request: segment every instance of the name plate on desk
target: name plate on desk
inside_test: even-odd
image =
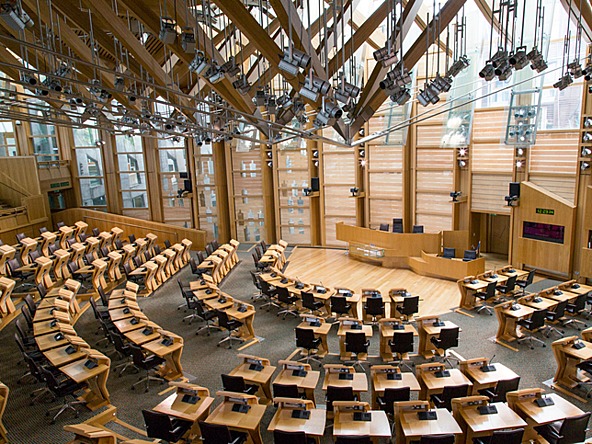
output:
[[[435,377],[440,378],[448,377],[450,376],[450,372],[447,370],[441,370],[443,371],[438,371],[434,373]]]
[[[371,412],[354,412],[353,415],[353,420],[356,421],[372,421]]]
[[[418,412],[418,419],[421,420],[437,420],[437,413],[434,411],[420,411],[422,412]]]
[[[521,306],[518,304],[512,304],[510,308],[510,310],[515,311],[517,311],[521,309]]]
[[[540,297],[535,297],[533,300],[534,303],[538,303],[543,302],[543,299]]]
[[[282,278],[280,281],[280,283],[285,284],[289,283],[288,282],[288,279],[286,278]]]
[[[339,380],[353,380],[353,376],[355,376],[351,373],[340,373],[338,377]]]
[[[402,324],[398,323],[394,323],[393,325],[392,323],[392,329],[395,330],[405,330],[405,326]]]
[[[296,419],[309,419],[310,417],[311,412],[307,410],[293,410],[291,416]]]
[[[537,406],[542,408],[543,407],[554,405],[554,401],[550,398],[548,397],[541,397],[543,398],[538,398],[534,401]]]
[[[315,321],[309,322],[309,326],[315,327],[319,327],[321,326],[321,322],[317,320]]]
[[[195,404],[201,399],[199,398],[201,397],[192,395],[186,394],[182,396],[182,402],[190,404]]]
[[[259,372],[263,370],[264,368],[264,366],[260,364],[255,363],[251,363],[249,367],[249,370],[251,370]]]
[[[244,404],[234,404],[232,408],[233,413],[234,412],[243,413],[247,414],[251,406]]]
[[[387,380],[402,380],[402,374],[397,372],[398,373],[393,373],[389,372],[388,374],[387,372]]]
[[[498,413],[496,406],[492,405],[484,405],[479,407],[478,406],[478,410],[481,415],[485,415],[496,414]]]
[[[292,376],[297,377],[306,377],[307,375],[307,371],[302,369],[298,370],[293,370],[292,372]]]

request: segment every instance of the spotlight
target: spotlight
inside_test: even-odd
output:
[[[504,81],[510,78],[512,74],[512,67],[507,59],[503,59],[505,60],[500,60],[496,66],[494,72],[496,76],[498,76],[499,80]]]
[[[530,60],[531,64],[531,69],[535,70],[540,73],[548,68],[548,66],[541,53],[537,47],[533,47],[533,48],[527,55],[528,60]]]
[[[500,47],[496,53],[491,57],[491,62],[494,68],[495,68],[508,62],[508,52],[504,50]]]
[[[195,35],[193,27],[184,27],[181,36],[181,45],[185,53],[192,53],[195,51],[196,43]]]
[[[122,77],[115,77],[114,82],[114,88],[119,91],[121,91],[124,89],[125,85],[125,79]]]
[[[434,104],[438,103],[440,99],[438,95],[438,91],[431,85],[426,82],[424,85],[424,89],[419,92],[417,98],[421,105],[425,107],[429,104]]]
[[[242,95],[247,95],[250,90],[251,86],[248,81],[247,77],[245,75],[241,75],[238,79],[233,82],[233,87]]]
[[[271,168],[273,166],[273,162],[271,161],[267,161],[267,163],[266,163],[269,168]]]
[[[327,82],[316,76],[310,75],[305,78],[305,83],[299,92],[300,95],[314,102],[318,100],[319,93],[324,96],[329,92],[331,85]]]
[[[160,23],[161,25],[160,29],[159,38],[165,45],[174,45],[177,35],[176,30],[176,21],[169,17],[161,17]]]
[[[45,88],[36,88],[35,93],[36,95],[41,96],[48,96],[50,91]]]
[[[516,155],[520,157],[524,156],[525,154],[525,149],[523,148],[517,148]]]
[[[451,88],[452,82],[452,78],[448,77],[441,77],[439,73],[438,72],[436,76],[434,79],[431,84],[433,90],[437,91],[437,93],[444,92],[448,92]]]
[[[25,73],[22,73],[21,76],[21,81],[30,85],[30,86],[34,86],[37,85],[37,80],[35,77]]]
[[[58,80],[54,79],[48,77],[42,82],[45,87],[58,93],[62,92],[62,88],[61,84]]]
[[[576,79],[584,75],[584,71],[582,68],[581,64],[576,60],[567,65],[571,75],[574,79]]]
[[[584,157],[590,156],[592,153],[592,149],[585,147],[583,148],[582,149],[581,156]]]
[[[554,88],[558,88],[560,92],[561,91],[568,87],[569,85],[573,83],[573,79],[570,73],[566,73],[555,83],[553,85]]]
[[[448,76],[456,77],[459,73],[470,65],[470,61],[466,55],[463,55],[451,65],[447,73],[447,77]]]
[[[399,88],[398,91],[391,95],[390,96],[391,101],[395,102],[399,105],[403,105],[409,101],[411,97],[411,95],[408,89],[404,88]]]
[[[267,95],[263,89],[259,89],[256,93],[254,98],[253,99],[254,104],[257,106],[265,106],[265,105],[267,101]]]
[[[480,77],[487,81],[491,81],[495,76],[495,69],[489,60],[484,67],[479,73]]]
[[[462,160],[458,160],[458,166],[461,168],[465,168],[467,166],[467,162],[466,161],[461,159]]]
[[[398,61],[395,45],[390,44],[386,43],[385,47],[379,49],[373,52],[373,56],[376,61],[381,63],[383,67],[388,67],[392,65]]]
[[[224,74],[223,70],[214,63],[206,73],[206,76],[211,83],[215,84],[223,80],[224,78]]]
[[[275,115],[277,111],[277,107],[276,96],[274,95],[270,95],[267,100],[266,105],[267,109],[267,113]]]
[[[16,31],[22,31],[26,28],[32,28],[34,25],[34,23],[28,15],[23,9],[19,7],[17,2],[11,2],[3,1],[0,7],[0,16],[6,23],[9,26]]]
[[[515,70],[520,70],[528,66],[529,62],[526,52],[526,47],[523,46],[516,49],[516,51],[509,57],[509,61],[510,65],[514,67]]]
[[[523,167],[524,163],[522,160],[517,160],[515,164],[516,168],[520,169],[521,168]]]
[[[458,155],[462,157],[466,156],[467,154],[467,149],[465,148],[459,148]]]
[[[397,91],[398,87],[393,80],[392,80],[387,77],[387,78],[380,82],[379,83],[380,88],[384,90],[385,90],[386,93],[391,94]]]
[[[352,195],[352,197],[356,197],[357,196],[359,192],[359,188],[357,187],[352,187],[354,188],[350,188],[350,192]]]
[[[582,171],[583,171],[590,168],[590,163],[588,162],[582,162],[580,167]]]
[[[515,202],[518,200],[518,196],[512,195],[514,196],[505,196],[504,199],[507,204],[507,206],[511,207],[516,205],[513,205],[513,202]]]
[[[315,127],[319,128],[326,125],[332,125],[336,119],[342,118],[343,112],[336,103],[326,102],[323,107],[319,112],[316,117],[313,123]]]
[[[360,88],[350,83],[346,82],[342,82],[341,85],[335,88],[335,98],[339,101],[344,104],[348,103],[350,99],[356,99],[360,92]]]
[[[278,66],[280,70],[284,71],[293,76],[296,76],[298,73],[300,68],[305,68],[309,65],[311,60],[310,56],[299,50],[295,49],[286,48],[284,51],[283,56]]]
[[[312,188],[308,187],[307,188],[303,188],[303,192],[305,196],[310,196],[310,195],[312,192]]]
[[[582,137],[582,141],[584,142],[588,142],[592,141],[592,133],[586,132],[585,132]]]
[[[202,51],[198,51],[189,66],[189,70],[193,72],[198,75],[202,75],[210,69],[210,65],[207,61],[207,59]]]
[[[450,197],[452,198],[452,202],[458,202],[458,198],[462,195],[462,192],[460,191],[452,191],[454,192],[450,192]]]

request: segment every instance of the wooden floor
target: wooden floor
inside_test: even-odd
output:
[[[346,250],[316,248],[296,247],[289,257],[289,264],[285,271],[288,276],[310,283],[322,284],[331,287],[336,286],[349,288],[355,292],[360,292],[362,288],[375,288],[386,294],[391,288],[405,288],[414,295],[420,295],[420,315],[442,314],[458,307],[460,299],[459,291],[455,281],[438,279],[419,275],[409,270],[384,268],[349,258]]]

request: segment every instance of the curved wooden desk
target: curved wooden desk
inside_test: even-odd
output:
[[[426,276],[458,280],[466,276],[480,274],[485,271],[485,259],[481,257],[470,261],[464,261],[460,258],[445,258],[433,253],[427,253],[422,251],[420,257],[409,257],[409,266],[415,273]]]

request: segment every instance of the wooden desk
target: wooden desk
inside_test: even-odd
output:
[[[2,245],[0,248],[0,275],[7,275],[6,262],[11,259],[13,259],[16,253],[16,249],[9,245]]]
[[[343,360],[347,360],[351,359],[351,353],[346,351],[346,346],[345,341],[347,332],[358,333],[363,333],[367,339],[373,337],[373,330],[371,325],[362,325],[360,320],[349,318],[340,318],[340,325],[337,334],[339,338],[340,350],[340,358]],[[354,321],[357,325],[361,325],[362,329],[357,329],[353,328],[352,329],[353,325],[345,325]],[[368,356],[363,354],[358,355],[363,359]]]
[[[337,364],[326,364],[324,367],[326,371],[323,383],[322,390],[326,391],[328,386],[347,387],[351,387],[355,394],[368,391],[368,383],[366,373],[356,373],[353,367]],[[348,372],[353,374],[353,380],[339,379],[340,369],[348,369]]]
[[[110,359],[103,355],[96,367],[92,369],[85,368],[86,358],[82,359],[60,367],[61,371],[77,383],[88,383],[88,388],[80,399],[85,401],[88,408],[92,411],[94,411],[110,403],[110,396],[106,384],[110,367]],[[93,353],[99,353],[94,350]]]
[[[5,277],[0,277],[0,318],[5,317],[10,314],[14,313],[16,309],[13,302],[11,298],[12,293],[15,287],[15,281]]]
[[[401,372],[399,368],[391,365],[375,365],[371,367],[372,405],[374,409],[378,409],[378,404],[376,398],[384,395],[384,391],[389,388],[402,388],[409,387],[411,391],[420,391],[420,385],[414,374],[410,372]],[[401,379],[388,379],[388,374],[393,371],[401,375]]]
[[[446,369],[445,364],[432,363],[428,363],[417,366],[417,377],[420,387],[419,399],[428,400],[431,394],[441,394],[445,386],[469,385],[469,393],[471,390],[472,382],[458,369]],[[441,377],[437,377],[435,373],[443,370],[447,370],[451,376]]]
[[[246,382],[258,385],[263,395],[261,398],[262,403],[267,404],[270,402],[273,397],[271,390],[271,379],[277,367],[271,365],[269,360],[255,356],[239,354],[238,357],[243,359],[243,363],[234,368],[229,374],[232,376],[241,376]],[[251,364],[258,364],[264,367],[259,371],[250,369]]]
[[[498,304],[495,308],[498,321],[498,328],[496,336],[496,340],[498,341],[502,340],[508,342],[512,342],[523,336],[518,330],[518,320],[530,317],[535,311],[535,309],[524,305],[518,304],[519,309],[515,310],[511,310],[512,302]]]
[[[380,354],[383,361],[388,362],[393,361],[393,354],[389,345],[389,340],[392,340],[394,332],[413,332],[414,336],[418,335],[417,330],[410,324],[403,324],[400,319],[390,318],[387,318],[379,320],[380,348]],[[403,329],[394,330],[394,325],[402,325]]]
[[[73,433],[75,436],[73,440],[68,442],[68,444],[114,444],[118,441],[115,432],[110,431],[84,423],[80,424],[68,425],[64,426],[65,431]],[[129,440],[125,442],[129,444]]]
[[[586,294],[592,292],[592,286],[577,283],[575,280],[571,280],[558,285],[558,288],[563,291],[568,291],[572,293],[581,294]],[[577,288],[573,286],[577,284]]]
[[[255,334],[253,324],[256,311],[252,305],[239,301],[235,301],[234,305],[225,310],[229,317],[239,321],[243,324],[238,330],[238,337],[245,341],[250,340],[255,338]],[[244,312],[239,310],[240,306],[245,306],[247,308]]]
[[[465,261],[461,258],[445,258],[435,253],[428,253],[421,251],[420,257],[411,257],[408,259],[410,268],[417,274],[427,276],[446,279],[456,280],[468,275],[475,275],[481,273],[485,270],[485,258],[481,257],[470,261]],[[418,235],[414,233],[412,236]]]
[[[57,236],[55,233],[48,231],[41,234],[40,238],[41,236],[42,243],[40,249],[43,255],[43,256],[47,257],[50,255],[49,252],[49,247],[50,245],[55,243]]]
[[[52,365],[56,367],[60,367],[81,359],[87,356],[87,352],[84,351],[79,347],[68,344],[67,345],[49,350],[45,351],[44,355]],[[74,347],[77,349],[73,353],[69,354],[65,351],[70,347]]]
[[[520,279],[528,275],[529,272],[524,270],[518,269],[510,265],[507,265],[496,270],[497,275],[498,274],[503,274],[504,276],[511,277],[516,276],[517,279]]]
[[[247,433],[250,439],[253,444],[263,444],[260,432],[260,423],[266,410],[266,406],[257,404],[257,397],[227,392],[218,392],[217,395],[225,397],[223,402],[216,407],[206,420],[207,423],[222,425],[227,426],[232,429]],[[231,399],[242,399],[246,400],[247,405],[250,407],[247,413],[241,413],[232,411],[234,403]]]
[[[500,381],[513,379],[520,376],[500,362],[491,363],[495,367],[495,371],[485,372],[481,369],[483,366],[488,364],[489,360],[485,358],[475,358],[465,361],[461,361],[459,366],[462,373],[469,378],[473,385],[472,392],[473,394],[477,395],[480,390],[495,387]]]
[[[152,353],[166,360],[163,366],[159,371],[161,376],[168,380],[174,380],[183,376],[183,371],[180,359],[183,351],[183,340],[181,337],[162,330],[158,331],[164,336],[152,342],[144,343],[142,347]],[[167,337],[174,341],[172,345],[167,346],[162,343]]]
[[[21,246],[22,245],[20,253],[19,252],[21,263],[24,265],[28,265],[32,263],[29,257],[29,253],[37,248],[38,242],[32,238],[26,237],[20,241]]]
[[[434,322],[440,318],[434,315],[429,315],[417,318],[417,322],[419,338],[418,354],[422,355],[425,359],[430,359],[434,357],[434,351],[437,350],[431,341],[431,338],[439,336],[441,329],[446,328],[454,328],[458,326],[450,321],[444,321],[444,326],[433,326]]]
[[[151,342],[155,341],[161,338],[161,334],[157,331],[161,329],[158,325],[148,322],[145,327],[127,332],[124,335],[128,340],[137,345],[142,345]],[[151,333],[145,335],[144,330],[150,327]]]
[[[322,357],[326,356],[329,352],[327,336],[332,326],[330,323],[326,323],[324,319],[311,315],[300,314],[300,317],[304,320],[298,326],[298,328],[309,329],[313,330],[315,337],[321,338],[321,345],[318,351],[318,356],[322,358]],[[313,319],[317,319],[321,322],[320,326],[314,326],[307,322],[307,319]]]
[[[60,241],[59,239],[61,249],[68,250],[69,248],[68,240],[73,236],[74,231],[72,227],[66,226],[62,226],[58,230],[60,234]]]
[[[279,374],[272,383],[274,384],[297,385],[299,390],[303,391],[307,399],[311,401],[316,405],[315,401],[314,392],[320,378],[320,372],[311,370],[311,365],[295,361],[280,360],[277,364],[281,366],[281,370]],[[295,369],[301,369],[306,371],[306,376],[296,376],[293,374]]]
[[[353,401],[334,401],[333,406],[335,410],[333,430],[334,437],[349,436],[369,436],[373,442],[377,443],[379,438],[392,437],[389,421],[386,414],[383,410],[367,410],[368,404]],[[366,413],[370,413],[371,417],[371,421],[358,421],[353,418],[355,409],[362,407]]]
[[[536,310],[548,310],[554,308],[558,303],[558,301],[541,297],[536,294],[528,294],[524,296],[517,299],[517,303],[533,308]],[[537,302],[538,298],[541,300]]]
[[[319,438],[323,436],[325,428],[326,416],[326,411],[323,409],[318,409],[314,408],[314,403],[287,398],[274,398],[273,402],[279,406],[269,425],[268,431],[273,432],[275,429],[288,432],[304,432],[309,437],[313,437],[318,444]],[[292,413],[296,410],[305,410],[310,412],[310,417],[306,419],[293,418]]]
[[[552,343],[552,348],[557,365],[557,369],[553,380],[553,382],[570,391],[582,382],[578,377],[578,372],[576,365],[585,360],[592,359],[592,343],[580,340],[577,336],[572,336],[557,340]],[[583,344],[585,347],[578,349],[574,348],[574,344]]]
[[[459,307],[469,311],[474,309],[476,305],[476,299],[474,295],[477,292],[485,290],[489,282],[484,280],[480,280],[473,276],[469,276],[464,278],[457,281],[457,285],[461,296]]]
[[[7,431],[2,421],[3,416],[7,402],[9,394],[9,388],[4,384],[0,382],[0,443],[4,444],[8,442]]]
[[[461,434],[462,430],[449,411],[445,409],[435,409],[437,416],[437,420],[419,420],[417,411],[405,411],[400,414],[400,423],[402,431],[402,436],[397,435],[397,443],[400,444],[404,443],[408,444],[412,441],[418,441],[423,436],[429,436],[447,434]]]
[[[176,392],[166,398],[151,410],[176,418],[191,422],[193,425],[189,432],[189,437],[197,437],[201,436],[198,422],[206,419],[210,413],[210,408],[215,398],[209,396],[209,389],[194,384],[173,382],[169,384],[177,387]],[[200,398],[196,403],[184,402],[183,399],[185,395],[196,396]]]
[[[143,320],[136,315],[132,318],[127,318],[113,323],[119,332],[125,334],[125,333],[143,328],[147,326],[146,320]],[[132,321],[134,319],[138,320],[136,324],[133,324]]]
[[[491,436],[495,430],[514,429],[528,426],[527,423],[505,403],[499,402],[490,404],[497,409],[497,413],[493,414],[481,415],[478,409],[480,407],[473,405],[459,408],[461,419],[458,421],[466,423],[466,444],[472,444],[474,438],[485,437]],[[484,402],[485,406],[489,403]]]
[[[44,352],[48,350],[69,344],[69,342],[65,335],[60,333],[56,333],[54,334],[49,334],[35,337],[35,340],[40,351]],[[55,339],[60,337],[61,335],[61,339]]]
[[[572,417],[584,414],[582,410],[560,396],[553,393],[546,395],[553,400],[554,405],[543,407],[539,407],[534,401],[536,397],[519,400],[515,403],[514,410],[531,425],[541,425],[550,423]],[[509,401],[510,405],[512,406],[511,402]]]
[[[70,254],[67,250],[59,249],[54,252],[55,257],[54,264],[54,273],[56,280],[61,281],[68,279],[71,275],[69,269],[67,268],[67,264],[70,258]]]

